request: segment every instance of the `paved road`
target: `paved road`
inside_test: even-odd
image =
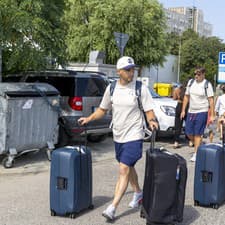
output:
[[[0,165],[0,225],[90,225],[101,225],[106,224],[104,219],[100,214],[111,201],[115,184],[117,177],[117,164],[114,159],[114,152],[111,137],[110,137],[102,143],[96,144],[89,144],[92,150],[93,162],[93,202],[95,207],[93,210],[87,211],[81,214],[76,218],[72,219],[65,217],[51,217],[49,209],[49,168],[50,164],[47,159],[44,152],[40,152],[27,155],[17,160],[14,168],[10,169],[5,169]],[[180,225],[225,225],[225,204],[216,210],[210,208],[194,207],[193,202],[193,182],[194,164],[188,161],[188,179],[186,193],[186,197],[184,213],[184,220]],[[124,225],[142,225],[146,224],[144,219],[140,218],[138,210],[128,209],[127,205],[132,197],[130,186],[117,211],[117,219],[113,224]],[[193,150],[184,143],[183,147],[175,151],[182,155],[188,160]],[[155,145],[163,147],[174,152],[171,139],[164,139]],[[143,183],[145,156],[137,165],[137,169],[140,176],[140,183]],[[145,143],[145,150],[150,143]]]

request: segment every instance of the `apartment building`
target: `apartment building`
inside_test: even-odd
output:
[[[196,32],[201,36],[209,37],[212,36],[212,32],[213,28],[212,24],[208,23],[204,21],[204,15],[202,10],[198,9],[195,7],[173,7],[165,9],[165,10],[167,18],[167,31],[170,32],[175,32],[179,34],[188,29],[192,29]]]

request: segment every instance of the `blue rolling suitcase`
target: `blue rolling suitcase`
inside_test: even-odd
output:
[[[85,146],[64,146],[66,147],[59,148],[53,151],[52,155],[50,175],[50,208],[52,216],[59,215],[63,216],[66,215],[70,216],[71,218],[75,218],[77,214],[81,211],[85,209],[93,209],[92,200],[92,162],[90,149]]]
[[[196,163],[195,167],[194,188],[194,205],[196,206],[200,205],[205,206],[210,206],[216,209],[224,202],[225,198],[225,158],[223,145],[214,143],[212,144],[204,144],[199,147],[197,153]]]

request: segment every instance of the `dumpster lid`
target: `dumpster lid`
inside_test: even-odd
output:
[[[24,96],[42,96],[43,94],[47,96],[50,96],[59,95],[59,91],[56,88],[49,84],[45,83],[22,83],[24,82],[14,83],[0,82],[0,96]]]

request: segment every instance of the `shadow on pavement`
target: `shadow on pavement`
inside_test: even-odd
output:
[[[125,216],[136,213],[141,210],[138,208],[134,209],[129,209],[126,211],[122,213],[117,216],[116,215],[116,219],[118,219]]]
[[[179,223],[179,225],[187,225],[192,224],[195,220],[199,218],[200,216],[199,212],[192,206],[188,205],[185,205],[184,210],[184,215],[183,219],[184,218],[182,223]]]
[[[94,196],[93,199],[93,204],[95,209],[100,207],[104,205],[108,202],[112,201],[113,198],[112,198],[105,196]]]

